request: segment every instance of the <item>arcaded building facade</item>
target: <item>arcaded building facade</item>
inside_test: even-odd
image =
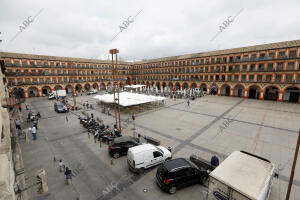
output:
[[[265,100],[283,101],[300,103],[299,93],[300,89],[300,70],[299,66],[300,50],[300,40],[291,41],[238,48],[222,50],[155,59],[132,63],[126,62],[120,62],[118,66],[118,71],[120,78],[120,86],[127,84],[145,84],[151,87],[155,86],[159,89],[164,89],[169,88],[173,90],[181,89],[200,88],[208,94]],[[25,97],[34,96],[40,96],[56,89],[65,89],[69,92],[82,91],[86,91],[94,88],[102,90],[107,88],[112,84],[112,80],[111,62],[98,60],[60,57],[33,55],[10,53],[0,53],[0,58],[4,60],[6,67],[6,73],[8,85],[11,92],[19,87],[23,88]]]

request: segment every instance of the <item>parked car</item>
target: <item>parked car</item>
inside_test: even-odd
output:
[[[159,146],[155,146],[151,144],[143,144],[128,149],[127,162],[130,170],[134,172],[138,172],[140,173],[144,171],[144,169],[146,169],[160,164],[166,160],[171,159],[172,157],[171,152],[167,149],[165,147]]]
[[[99,92],[96,90],[95,90],[88,92],[87,95],[97,94]]]
[[[68,111],[68,109],[65,104],[64,104],[60,102],[56,103],[54,105],[54,110],[59,113],[63,113]]]
[[[132,147],[136,146],[140,144],[140,142],[138,138],[135,138],[131,136],[122,136],[124,137],[119,137],[114,139],[113,143],[109,145],[108,150],[109,148],[109,153],[112,157],[117,158],[118,158],[123,155],[127,155],[128,149]]]
[[[197,166],[192,162],[184,158],[176,158],[178,159],[169,160],[163,163],[157,170],[156,177],[156,181],[159,187],[163,190],[171,194],[174,194],[178,188],[186,187],[187,186],[198,183],[203,184],[205,184],[204,183],[208,177],[208,175],[207,171],[203,168]]]

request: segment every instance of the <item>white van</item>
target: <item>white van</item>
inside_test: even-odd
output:
[[[167,149],[165,147],[159,146],[155,146],[151,144],[145,144],[137,146],[128,149],[127,161],[129,169],[134,172],[143,172],[144,169],[152,167],[157,165],[167,160],[172,158],[171,152]]]

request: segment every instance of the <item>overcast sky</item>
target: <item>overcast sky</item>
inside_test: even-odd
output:
[[[0,0],[0,37],[3,41],[0,45],[0,51],[58,56],[106,59],[110,48],[116,48],[120,50],[119,56],[123,60],[137,60],[179,55],[221,49],[225,49],[260,44],[300,39],[300,0],[210,0],[116,0]],[[130,16],[134,16],[141,11],[128,26],[112,42],[111,40],[120,30],[120,26]],[[233,18],[239,11],[243,11],[230,23],[229,26],[220,32],[220,27],[225,20]],[[20,32],[20,27],[27,18],[31,19],[40,11],[41,11],[29,26]],[[10,40],[19,32],[15,40]],[[210,40],[219,32],[215,40]]]

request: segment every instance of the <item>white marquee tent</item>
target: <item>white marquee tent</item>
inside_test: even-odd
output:
[[[147,103],[154,102],[162,101],[166,99],[165,97],[153,96],[149,95],[139,94],[127,92],[122,92],[118,95],[120,95],[120,105],[124,107],[138,105]],[[113,94],[106,94],[102,95],[97,95],[93,98],[97,99],[102,102],[107,103],[114,103]]]

